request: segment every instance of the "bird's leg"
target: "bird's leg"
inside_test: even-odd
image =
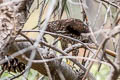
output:
[[[66,40],[62,39],[61,38],[61,42],[62,50],[65,50],[68,46],[68,44]]]
[[[78,56],[79,52],[79,49],[73,49],[72,52],[72,56]],[[75,68],[75,64],[73,62],[73,68],[72,66],[73,70]]]
[[[62,39],[61,40],[61,44],[62,50],[65,50],[68,46],[68,44],[66,40]],[[69,65],[69,60],[67,59],[66,60],[66,61]]]

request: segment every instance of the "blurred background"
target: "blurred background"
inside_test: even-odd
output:
[[[101,0],[56,0],[56,3],[54,11],[51,16],[50,21],[58,20],[61,19],[74,18],[82,20],[86,25],[89,25],[93,33],[92,38],[94,42],[98,45],[101,44],[102,40],[106,37],[106,35],[102,33],[99,33],[100,30],[107,29],[112,29],[114,24],[114,20],[116,17],[118,11],[116,7],[111,6],[110,4],[105,2]],[[45,2],[45,6],[43,9],[42,15],[41,22],[44,21],[45,18],[51,5],[51,1],[53,0],[34,0],[34,2],[30,10],[30,14],[29,18],[24,26],[23,30],[30,30],[35,29],[33,30],[38,30],[38,28],[34,28],[38,25],[40,13],[41,8],[43,3]],[[95,76],[96,80],[106,80],[107,77],[110,71],[110,67],[108,65],[102,64],[100,69],[98,72],[98,68],[100,65],[99,63],[95,63],[92,67],[90,71]],[[28,76],[28,80],[47,80],[49,79],[45,76],[44,76],[36,71],[32,69],[31,69]],[[114,40],[110,39],[107,43],[105,47],[106,48],[111,50],[114,51],[115,49],[113,45],[114,45]],[[29,32],[25,34],[31,38],[36,39],[39,33]],[[49,35],[46,35],[46,37],[49,43],[51,44],[51,42],[55,39]],[[1,77],[1,78],[10,76],[16,73],[9,74],[9,72],[4,72],[4,73]],[[83,56],[84,52],[84,49],[80,49],[80,51],[79,56]],[[17,79],[14,80],[21,80],[23,79],[21,78],[25,76],[22,76]],[[60,47],[61,49],[60,41],[56,46]],[[111,60],[114,60],[113,57],[109,56]],[[71,64],[71,62],[70,62],[66,64]],[[97,32],[98,30],[98,34]],[[99,56],[101,56],[100,54]],[[109,30],[108,31],[109,33]]]

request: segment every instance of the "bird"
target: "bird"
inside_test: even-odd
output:
[[[84,42],[85,41],[86,42],[86,40],[83,40],[85,39],[80,35],[83,33],[89,33],[90,32],[89,27],[85,24],[79,19],[71,18],[67,18],[69,19],[63,19],[50,22],[48,24],[46,31],[54,33],[56,33],[71,37]],[[77,43],[79,43],[72,40],[64,38],[63,38],[59,41],[61,41],[61,45],[63,50],[65,50],[68,46],[68,44],[72,44],[72,45]],[[72,55],[75,56],[78,54],[78,50],[73,50],[73,51]],[[55,36],[52,37],[57,38]]]

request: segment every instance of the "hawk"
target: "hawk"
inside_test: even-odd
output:
[[[87,25],[86,25],[79,19],[69,18],[71,19],[66,19],[53,21],[48,23],[48,26],[46,30],[47,31],[55,33],[63,34],[63,35],[71,37],[77,39],[81,41],[84,41],[84,39],[81,35],[81,33],[89,33],[89,29]],[[61,44],[64,51],[65,48],[67,48],[68,44],[72,44],[72,45],[76,43],[78,43],[74,41],[69,39],[62,38],[61,40]],[[76,55],[78,52],[77,53],[75,49],[75,53],[73,50],[73,55]]]

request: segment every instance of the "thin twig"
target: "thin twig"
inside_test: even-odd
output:
[[[99,0],[102,1],[111,5],[119,9],[120,9],[120,7],[113,3],[109,1],[105,0]]]
[[[94,59],[97,57],[100,51],[100,50],[104,48],[107,41],[112,37],[120,33],[120,31],[118,29],[116,32],[112,32],[114,33],[112,34],[108,37],[105,38],[102,42],[98,48],[98,49],[95,56],[94,55]],[[88,67],[88,69],[85,74],[82,80],[85,80],[88,74],[88,73],[90,70],[94,62],[92,60]],[[114,29],[112,30],[114,31]]]
[[[59,49],[58,49],[51,45],[48,45],[48,44],[44,42],[39,42],[42,44],[48,47],[50,47],[55,50],[61,53],[62,55],[67,56],[68,56],[67,53]],[[71,61],[77,65],[85,72],[87,71],[86,68],[83,68],[85,67],[81,65],[78,61],[74,59],[70,59]],[[93,79],[94,80],[95,80],[95,79],[92,74],[89,73],[89,77]]]
[[[44,33],[49,34],[54,36],[58,36],[68,39],[75,41],[82,44],[84,46],[94,54],[95,54],[90,48],[81,41],[71,37],[62,35],[63,34],[58,34],[46,31],[44,31]],[[33,30],[29,31],[22,31],[25,32],[40,32],[41,30],[38,31],[38,30],[33,31]]]

